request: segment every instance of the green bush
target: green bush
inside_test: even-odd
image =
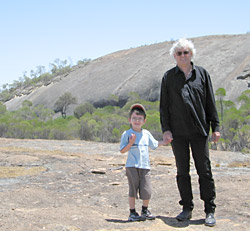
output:
[[[93,113],[95,109],[93,105],[91,103],[87,102],[84,104],[82,104],[76,107],[74,111],[74,116],[78,119],[80,119],[85,113],[89,113],[91,114]]]
[[[126,130],[130,128],[128,117],[130,106],[134,103],[141,103],[145,106],[147,113],[146,123],[143,127],[150,131],[157,140],[162,140],[162,135],[160,122],[159,105],[159,101],[151,102],[139,99],[137,94],[130,93],[130,99],[122,108],[110,105],[102,108],[95,108],[89,103],[77,106],[74,112],[74,116],[69,116],[52,119],[55,114],[53,110],[45,108],[43,105],[33,106],[31,101],[25,101],[19,110],[12,112],[7,111],[5,106],[0,102],[0,137],[5,137],[25,139],[76,139],[105,142],[119,142],[122,134]],[[223,100],[224,93],[221,89],[222,94],[218,94],[219,100],[217,103],[219,115],[221,119],[221,138],[218,145],[214,146],[210,141],[209,148],[219,148],[222,150],[241,151],[249,154],[250,146],[250,107],[249,92],[245,91],[239,99],[241,103],[238,108],[230,101]]]
[[[0,102],[0,115],[3,114],[5,114],[7,110],[5,105],[4,104]]]

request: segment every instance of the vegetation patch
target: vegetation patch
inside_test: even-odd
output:
[[[40,150],[33,148],[14,147],[0,147],[0,152],[7,154],[10,153],[10,154],[14,152],[18,153],[27,154],[32,154],[36,153],[38,155],[52,155],[50,156],[57,155],[74,155],[60,150]],[[77,155],[76,153],[75,155]]]
[[[47,169],[45,167],[41,166],[32,166],[28,167],[22,166],[0,166],[0,179],[5,178],[14,178],[22,176],[31,176],[40,174],[41,172],[45,172]]]
[[[112,143],[118,143],[123,132],[129,129],[128,116],[130,106],[134,103],[140,103],[144,105],[147,111],[147,121],[144,128],[150,131],[157,140],[162,140],[162,134],[160,122],[159,101],[152,102],[146,100],[142,100],[138,94],[133,92],[128,93],[128,100],[122,107],[110,105],[103,107],[96,107],[88,102],[77,106],[74,111],[74,115],[67,115],[66,112],[69,105],[76,103],[76,99],[69,93],[65,92],[58,100],[55,106],[57,112],[61,112],[63,117],[55,118],[55,111],[47,108],[43,105],[33,106],[31,101],[24,101],[21,108],[16,111],[11,112],[7,110],[5,105],[0,102],[0,137],[6,138],[29,139],[71,140],[81,140]],[[209,147],[216,150],[250,153],[250,90],[244,91],[238,98],[238,104],[229,100],[225,100],[226,92],[224,88],[218,88],[215,94],[217,110],[219,115],[221,127],[221,137],[218,143],[214,144],[210,137],[209,142]],[[120,100],[111,95],[113,102]],[[54,150],[51,154],[55,154]]]
[[[249,169],[250,165],[250,161],[238,162],[240,161],[234,161],[236,162],[231,162],[233,163],[228,164],[228,167],[233,168],[237,168],[238,167],[239,168],[244,167],[248,167]]]

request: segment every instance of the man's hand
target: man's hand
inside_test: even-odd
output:
[[[171,131],[165,131],[163,134],[163,140],[165,144],[167,144],[171,143],[173,139]]]
[[[216,143],[219,141],[220,137],[220,132],[213,132],[212,135],[212,141]]]

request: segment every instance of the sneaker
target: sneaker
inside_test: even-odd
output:
[[[146,210],[142,210],[141,215],[143,217],[148,220],[154,220],[156,217],[155,216],[151,214],[151,213],[148,209]]]
[[[137,212],[133,213],[130,213],[128,220],[129,221],[145,221],[146,220],[145,217],[140,216]]]

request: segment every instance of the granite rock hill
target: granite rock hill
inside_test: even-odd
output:
[[[87,65],[76,65],[68,75],[60,76],[56,80],[46,86],[37,87],[28,93],[18,96],[5,103],[8,110],[15,110],[19,108],[24,100],[29,100],[35,105],[42,104],[49,108],[53,108],[55,102],[64,92],[70,92],[73,96],[77,98],[77,104],[69,108],[68,114],[72,114],[76,106],[88,101],[99,107],[112,103],[110,96],[115,94],[119,99],[118,105],[123,105],[128,98],[128,92],[137,92],[144,99],[154,101],[159,99],[160,87],[161,80],[165,71],[175,65],[174,59],[170,57],[169,51],[174,41],[163,42],[115,52],[93,60]],[[213,83],[214,91],[222,87],[226,89],[227,94],[226,98],[235,101],[242,91],[250,89],[250,34],[241,34],[239,35],[219,35],[190,38],[194,43],[197,53],[194,59],[195,64],[205,67],[210,74]]]

